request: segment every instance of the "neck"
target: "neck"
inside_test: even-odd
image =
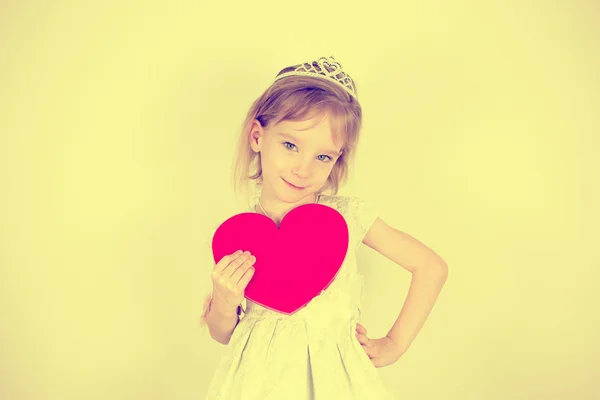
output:
[[[275,198],[269,196],[262,192],[259,199],[260,205],[257,204],[255,208],[257,212],[264,214],[268,214],[267,216],[275,221],[279,225],[284,216],[293,209],[304,204],[312,204],[317,202],[319,196],[315,193],[309,194],[297,202],[291,203],[287,203],[279,201]]]

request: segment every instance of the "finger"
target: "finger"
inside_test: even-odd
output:
[[[362,345],[363,344],[363,340],[364,340],[361,336],[361,334],[357,333],[356,332],[355,337],[356,337],[358,342]]]
[[[234,274],[233,273],[231,279],[235,284],[239,284],[239,282],[243,275],[252,267],[256,260],[256,256],[251,256],[243,262],[237,269]]]
[[[222,272],[232,261],[236,259],[243,254],[242,250],[238,250],[232,254],[226,255],[223,257],[215,264],[214,268],[213,268],[215,272]]]
[[[357,331],[362,334],[367,334],[367,331],[365,327],[359,323],[357,323]]]
[[[225,268],[222,273],[226,277],[231,279],[239,267],[246,262],[246,261],[250,256],[251,255],[249,251],[244,251],[241,255],[229,263],[229,265],[225,267]]]
[[[374,357],[373,350],[367,346],[363,345],[363,349],[367,355],[370,359]]]
[[[360,334],[356,334],[356,336],[358,340],[361,345],[367,345],[369,341],[368,337],[364,335]]]
[[[375,345],[374,344],[373,340],[372,340],[365,335],[359,334],[359,342],[364,346],[371,348]]]
[[[252,278],[254,275],[255,270],[253,266],[247,269],[247,270],[241,278],[238,283],[238,287],[242,288],[240,289],[245,289],[249,282]]]

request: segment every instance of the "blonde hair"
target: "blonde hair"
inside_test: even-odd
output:
[[[353,164],[360,131],[362,126],[362,110],[358,101],[337,84],[323,79],[307,76],[288,76],[274,82],[251,106],[243,123],[234,158],[233,179],[234,191],[247,193],[248,183],[254,182],[256,188],[262,188],[262,179],[261,154],[254,152],[250,146],[250,130],[254,119],[258,120],[263,128],[267,129],[283,121],[305,121],[317,116],[324,118],[330,117],[331,121],[333,139],[336,144],[342,143],[342,153],[336,161],[325,184],[317,193],[321,194],[328,190],[334,195],[338,192],[340,186],[348,180],[349,166]],[[299,64],[282,69],[278,75],[294,70]],[[354,92],[357,93],[356,88],[353,83]],[[313,63],[318,69],[318,63]]]

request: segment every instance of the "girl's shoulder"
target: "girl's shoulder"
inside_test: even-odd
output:
[[[328,205],[335,208],[339,211],[342,209],[348,208],[351,202],[352,196],[337,195],[329,195],[321,194],[319,198],[319,204],[323,204]]]
[[[365,212],[371,212],[374,210],[372,204],[368,201],[358,196],[330,195],[324,195],[322,194],[319,199],[319,203],[328,205],[334,207],[341,213],[356,216]]]
[[[321,195],[322,200],[318,203],[329,205],[334,208],[348,220],[356,224],[359,231],[363,232],[368,229],[379,215],[378,209],[369,201],[361,197],[357,196],[329,195]]]

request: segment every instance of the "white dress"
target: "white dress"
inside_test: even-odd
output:
[[[368,229],[378,216],[378,212],[363,200],[357,197],[330,195],[320,195],[319,203],[336,209],[346,220],[349,231],[349,245],[346,257],[336,277],[329,287],[314,298],[303,308],[290,316],[268,309],[247,299],[245,312],[235,329],[213,376],[205,400],[299,400],[360,399],[379,400],[395,398],[384,385],[377,370],[356,337],[356,325],[360,320],[360,306],[362,301],[363,279],[357,270],[355,253]],[[317,225],[314,229],[327,229]],[[247,211],[255,212],[253,207]]]

